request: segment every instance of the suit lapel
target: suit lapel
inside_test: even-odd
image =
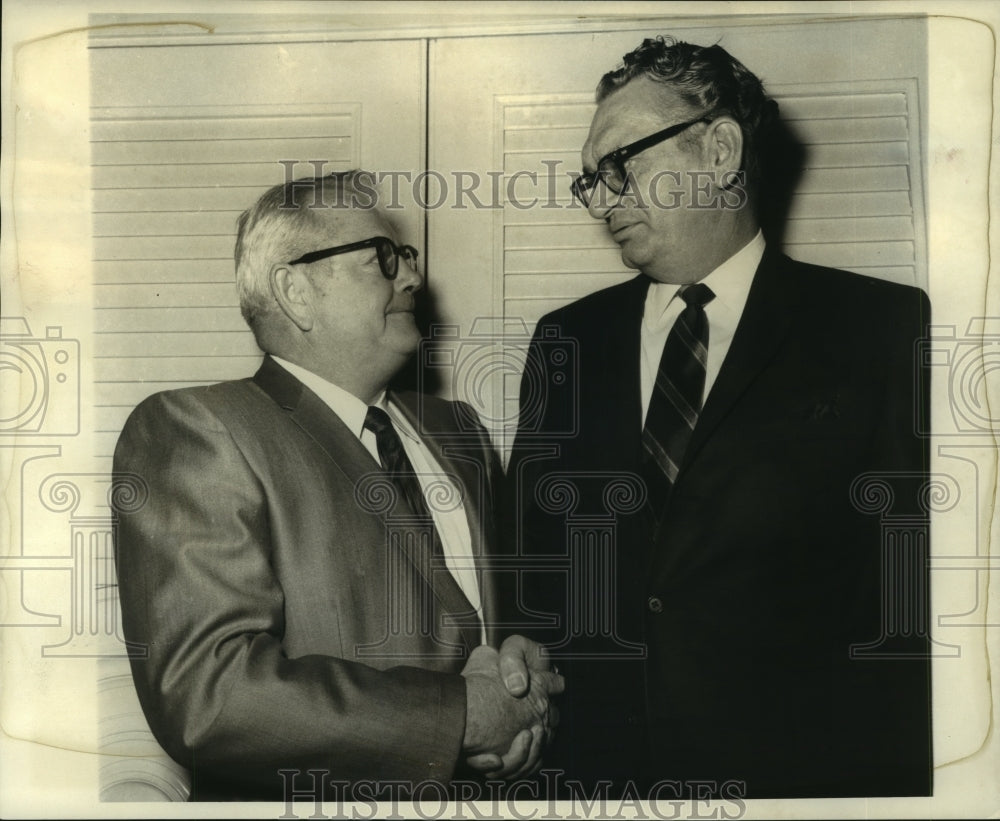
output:
[[[324,402],[291,374],[269,357],[265,357],[264,361],[254,378],[255,383],[280,406],[289,412],[292,421],[314,440],[356,489],[367,476],[382,470],[358,438]],[[443,607],[446,614],[467,614],[473,609],[449,571],[435,571],[420,560],[414,539],[398,539],[397,545],[421,575]],[[479,644],[478,627],[473,637],[470,629],[462,625],[461,633],[470,650]],[[376,513],[382,524],[388,531],[390,524],[385,513]],[[405,501],[401,498],[396,503],[408,512]]]
[[[367,475],[379,470],[380,466],[374,459],[358,438],[324,402],[290,373],[267,356],[254,378],[255,383],[260,387],[280,406],[289,412],[292,420],[316,442],[355,487]]]
[[[485,558],[488,554],[491,523],[484,520],[486,501],[484,491],[486,478],[482,472],[482,457],[477,458],[471,453],[468,434],[461,439],[462,445],[445,446],[449,439],[455,441],[458,430],[456,421],[446,413],[438,412],[439,408],[450,410],[454,405],[442,406],[435,402],[425,402],[417,409],[417,395],[409,392],[391,392],[391,399],[418,433],[439,466],[457,482],[469,526],[472,552],[478,573],[484,620],[488,627],[495,610],[493,587],[486,569]],[[468,614],[475,610],[449,571],[435,574],[435,592],[450,614]],[[480,644],[478,618],[465,618],[455,622],[460,626],[464,640],[471,649]]]
[[[700,414],[684,457],[681,476],[678,481],[683,481],[684,467],[690,464],[704,444],[756,377],[772,358],[789,331],[800,285],[789,273],[788,260],[779,253],[768,250],[763,257],[753,280],[746,304],[727,355],[714,385]]]
[[[602,358],[597,351],[581,351],[582,377],[591,381],[607,410],[600,416],[609,453],[626,469],[633,469],[639,464],[642,422],[641,389],[641,330],[644,305],[650,282],[646,276],[639,275],[626,283],[620,294],[620,303],[607,305],[607,316],[613,318],[604,325],[605,341],[599,348],[605,354]]]

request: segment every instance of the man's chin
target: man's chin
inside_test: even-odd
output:
[[[626,267],[638,270],[642,267],[639,261],[635,260],[628,252],[624,246],[620,250],[620,254],[622,262]]]
[[[394,351],[402,355],[409,356],[416,352],[421,340],[421,335],[411,314],[406,314],[410,319],[406,327],[400,327],[393,329],[391,345]]]

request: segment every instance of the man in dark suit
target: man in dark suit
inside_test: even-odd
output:
[[[120,514],[116,552],[125,637],[144,650],[131,661],[139,698],[153,733],[169,754],[192,772],[192,799],[290,800],[340,796],[363,781],[368,798],[384,797],[382,787],[392,781],[395,799],[426,778],[443,782],[476,772],[513,779],[537,766],[543,737],[552,729],[547,696],[563,687],[537,646],[518,637],[493,650],[496,600],[484,563],[494,538],[493,485],[498,471],[489,439],[466,406],[388,389],[388,383],[419,345],[413,298],[422,283],[414,248],[399,245],[357,172],[275,186],[240,218],[235,260],[241,308],[266,356],[254,378],[158,394],[142,402],[126,423],[115,452],[115,473],[142,483],[146,502]]]
[[[593,789],[602,780],[664,798],[716,795],[756,797],[927,795],[931,787],[926,516],[916,505],[929,456],[913,419],[925,400],[913,353],[929,317],[926,296],[914,288],[793,261],[766,243],[759,229],[761,170],[757,155],[778,113],[755,76],[719,46],[705,48],[658,38],[646,41],[603,79],[574,192],[595,218],[603,219],[636,277],[542,317],[529,352],[518,433],[508,471],[509,494],[524,562],[519,593],[522,622],[555,625],[529,634],[546,641],[571,684],[561,707],[561,732],[548,763]],[[867,482],[880,482],[925,529],[913,544],[883,545],[879,519],[864,507]],[[550,354],[560,344],[574,358],[562,381],[539,376],[551,371]],[[585,529],[612,520],[614,539],[587,543]]]

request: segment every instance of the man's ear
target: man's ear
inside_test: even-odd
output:
[[[713,122],[710,126],[710,141],[708,158],[719,182],[731,178],[733,174],[739,171],[742,164],[743,134],[739,125],[732,119],[728,117],[721,117]]]
[[[273,296],[284,314],[303,332],[311,331],[315,318],[312,303],[312,285],[307,275],[285,264],[274,264],[269,272],[269,281]]]

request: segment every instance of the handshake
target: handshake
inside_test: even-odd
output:
[[[516,779],[529,775],[540,767],[543,744],[551,742],[558,719],[558,710],[549,697],[562,693],[565,687],[563,678],[549,660],[543,646],[521,636],[510,636],[498,651],[485,645],[478,646],[471,654],[462,673],[466,681],[467,706],[463,750],[468,766],[489,778]]]

